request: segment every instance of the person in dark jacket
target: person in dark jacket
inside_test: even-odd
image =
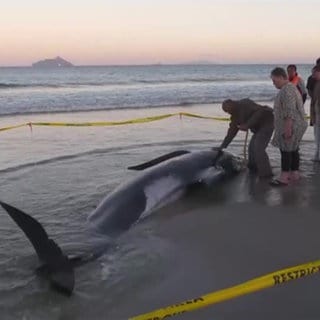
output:
[[[313,75],[315,82],[312,93],[312,97],[314,112],[314,120],[313,124],[314,128],[314,132],[316,148],[315,154],[313,160],[319,162],[320,160],[320,63],[314,67],[313,70]]]
[[[320,59],[319,57],[316,61],[316,64],[314,68],[313,66],[312,73],[308,78],[306,87],[309,95],[311,99],[310,106],[310,126],[313,126],[315,121],[315,112],[314,105],[313,92],[317,81],[314,76],[314,70],[319,64],[320,66]]]
[[[260,105],[249,99],[235,100],[228,99],[223,102],[222,107],[223,110],[231,115],[230,123],[228,131],[219,149],[227,148],[237,134],[239,130],[246,131],[250,129],[253,133],[252,137],[249,144],[248,159],[248,167],[251,172],[256,172],[260,178],[268,178],[273,175],[266,149],[271,138],[274,128],[274,122],[273,109],[267,106]]]

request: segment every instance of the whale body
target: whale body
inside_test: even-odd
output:
[[[114,234],[128,229],[132,224],[156,210],[181,196],[190,186],[201,183],[211,185],[220,179],[238,172],[241,168],[241,160],[229,153],[223,152],[220,155],[217,151],[209,150],[208,151],[186,152],[183,154],[161,162],[148,168],[143,170],[143,173],[117,188],[102,201],[96,209],[89,215],[88,220],[91,228],[96,229],[99,233],[108,234]]]
[[[197,184],[212,185],[239,172],[243,168],[241,159],[227,152],[217,150],[191,151],[179,150],[136,166],[128,168],[134,170],[143,170],[136,177],[118,187],[101,201],[97,208],[87,217],[88,227],[93,233],[103,236],[114,237],[128,229],[135,223],[160,208],[182,196],[189,187]],[[100,255],[101,251],[93,254],[90,258],[76,257],[71,258],[64,254],[54,240],[50,239],[42,225],[32,217],[19,209],[0,201],[0,204],[22,230],[31,242],[42,264],[38,270],[43,271],[48,277],[53,288],[68,295],[72,293],[75,284],[74,275],[74,267],[85,262],[90,261]]]

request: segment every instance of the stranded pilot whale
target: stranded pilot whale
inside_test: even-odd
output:
[[[115,236],[128,229],[135,223],[157,209],[167,204],[182,195],[187,188],[196,184],[212,185],[221,179],[235,175],[242,169],[242,162],[240,158],[222,150],[192,151],[178,150],[139,165],[130,167],[127,169],[143,171],[130,181],[121,185],[107,196],[88,217],[88,228],[98,235],[109,237]],[[6,203],[0,201],[0,204],[23,231],[32,244],[42,265],[37,270],[42,273],[46,274],[52,287],[60,292],[71,295],[75,284],[74,267],[95,259],[102,254],[101,248],[89,256],[68,257],[55,242],[50,238],[41,224],[29,215],[18,209]]]

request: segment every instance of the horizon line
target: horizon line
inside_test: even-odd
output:
[[[290,63],[278,62],[268,62],[260,63],[256,62],[250,63],[235,63],[203,62],[192,62],[170,63],[159,63],[150,63],[140,64],[142,63],[132,64],[90,64],[76,65],[64,67],[54,67],[56,66],[48,67],[35,67],[31,65],[0,65],[0,68],[23,68],[46,69],[66,69],[76,67],[124,67],[145,66],[170,66],[197,65],[201,66],[212,65],[282,65],[286,65]],[[309,62],[296,62],[295,65],[312,65],[315,63]]]

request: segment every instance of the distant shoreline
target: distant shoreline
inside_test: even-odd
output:
[[[67,67],[67,69],[79,68],[98,67],[160,67],[158,68],[169,66],[262,66],[260,65],[267,66],[280,66],[287,65],[293,61],[290,61],[286,63],[282,62],[280,63],[210,63],[206,64],[198,63],[200,64],[194,63],[195,64],[187,63],[177,63],[147,64],[117,64],[95,65],[74,65],[71,67]],[[15,65],[11,66],[0,66],[0,68],[25,68],[36,69],[31,65]],[[49,67],[45,68],[38,68],[41,70],[46,69],[50,70],[55,69],[66,69],[66,67]],[[301,66],[314,65],[314,63],[303,63],[295,62],[296,65]]]

